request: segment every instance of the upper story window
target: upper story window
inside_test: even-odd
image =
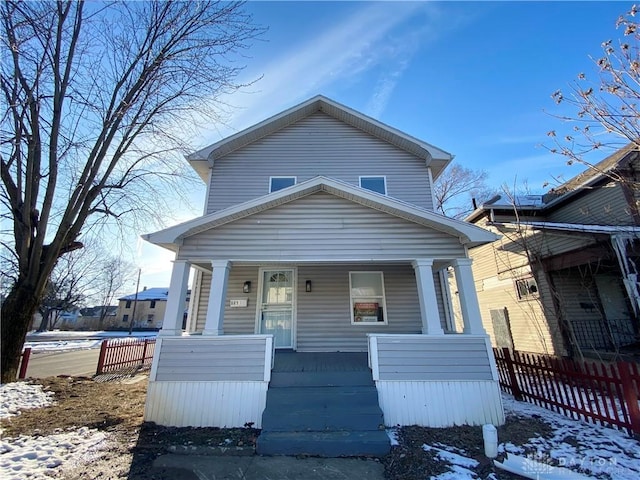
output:
[[[126,309],[131,308],[131,301],[129,300],[127,300],[125,306]]]
[[[360,187],[366,189],[385,195],[387,194],[386,185],[386,176],[359,176]]]
[[[270,177],[270,193],[292,186],[296,184],[296,177]]]
[[[153,309],[154,309],[156,305],[156,301],[155,300],[151,300],[150,303],[150,308]]]

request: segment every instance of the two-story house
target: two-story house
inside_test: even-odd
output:
[[[576,356],[591,355],[598,356],[637,352],[640,344],[639,316],[640,312],[640,155],[636,145],[628,145],[545,195],[508,198],[504,195],[490,200],[471,213],[466,220],[492,230],[501,236],[498,241],[470,249],[483,322],[495,346],[539,353]]]
[[[167,287],[158,287],[150,288],[144,287],[142,291],[120,297],[117,309],[115,323],[114,327],[127,328],[132,327],[138,329],[160,329],[164,318],[169,290]],[[185,293],[183,308],[183,320],[181,324],[181,328],[186,328],[187,310],[188,310],[190,290]]]
[[[435,214],[431,184],[452,159],[450,154],[326,98],[318,96],[188,156],[188,161],[208,185],[204,216],[145,236],[146,240],[175,252],[167,309],[151,372],[145,418],[163,425],[255,426],[263,429],[257,444],[259,453],[368,454],[388,451],[389,443],[380,425],[431,425],[503,423],[503,415],[496,370],[488,337],[481,323],[468,249],[495,240],[495,235],[479,227]],[[458,332],[454,327],[446,278],[450,266],[457,279],[464,323]],[[191,269],[196,272],[187,332],[181,330],[183,297]]]

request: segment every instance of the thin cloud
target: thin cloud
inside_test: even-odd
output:
[[[395,3],[391,9],[387,3],[367,4],[329,29],[298,47],[285,52],[260,69],[262,73],[254,71],[248,78],[263,77],[246,93],[235,92],[232,97],[224,99],[225,103],[231,106],[232,118],[229,125],[234,130],[240,130],[262,120],[275,112],[322,91],[330,85],[351,80],[379,65],[390,58],[407,58],[407,53],[412,54],[416,47],[415,32],[392,41],[387,37],[394,29],[418,13],[437,12],[437,7],[419,2]],[[372,103],[372,110],[381,112],[406,65],[401,64],[381,80],[374,96],[379,96],[377,103]],[[232,131],[217,131],[217,138],[208,138],[205,143],[215,141]],[[403,52],[397,49],[404,43]],[[395,48],[388,48],[391,42]]]

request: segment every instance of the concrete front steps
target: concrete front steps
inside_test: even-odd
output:
[[[367,369],[358,371],[335,371],[273,372],[267,396],[266,408],[263,413],[262,431],[257,440],[257,453],[263,455],[309,455],[329,457],[350,456],[383,456],[390,451],[390,441],[384,429],[383,415],[378,403],[377,391],[371,377],[371,372]]]

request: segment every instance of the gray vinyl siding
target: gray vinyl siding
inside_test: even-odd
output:
[[[258,267],[252,266],[232,266],[229,275],[225,305],[225,315],[223,329],[225,335],[242,334],[252,334],[256,333],[256,307],[258,299],[257,296],[259,288],[259,272]],[[248,307],[230,307],[230,299],[240,299],[244,298],[248,299]],[[251,289],[250,293],[243,293],[243,286],[246,280],[251,282]]]
[[[411,265],[387,265],[383,266],[367,265],[325,265],[323,266],[298,266],[297,351],[367,351],[367,333],[420,333],[422,328],[415,276]],[[351,325],[349,285],[349,271],[383,271],[388,325]],[[303,290],[307,279],[312,281],[312,292],[308,293]]]
[[[586,194],[572,200],[567,204],[549,213],[546,221],[552,222],[605,225],[633,225],[634,221],[630,213],[629,207],[620,184],[610,183],[609,184],[589,190]]]
[[[311,260],[317,261],[350,260],[437,258],[448,259],[465,257],[465,251],[458,238],[325,193],[316,193],[289,203],[186,238],[180,248],[178,258],[194,261],[202,260],[223,259],[250,261],[282,261]]]
[[[212,278],[211,273],[203,272],[201,278],[201,283],[199,293],[197,315],[196,322],[195,331],[202,332],[206,321],[207,308],[211,287],[211,282]]]
[[[298,351],[367,351],[366,333],[416,334],[421,332],[421,319],[414,271],[410,265],[297,265],[296,343]],[[230,270],[223,328],[225,335],[256,333],[257,300],[259,266],[235,266]],[[352,325],[350,312],[349,271],[382,271],[384,277],[388,325]],[[248,298],[248,307],[230,308],[231,298]],[[437,299],[443,330],[446,326],[441,297]],[[245,281],[252,281],[251,294],[242,294],[242,288]],[[312,280],[312,292],[305,292],[305,280]],[[204,319],[198,326],[198,331],[203,331]],[[202,308],[205,312],[207,298]]]
[[[458,335],[454,342],[449,336],[446,342],[440,342],[438,338],[429,337],[413,340],[377,337],[378,349],[379,380],[413,381],[422,381],[443,380],[450,381],[473,380],[493,380],[491,366],[484,338]]]
[[[377,138],[321,112],[317,112],[262,139],[220,158],[215,159],[210,182],[209,195],[206,213],[210,213],[269,194],[269,176],[296,176],[299,183],[320,175],[334,178],[359,186],[359,175],[386,175],[388,195],[424,208],[433,209],[428,172],[425,161]]]
[[[225,339],[224,343],[213,344],[209,339],[191,337],[187,339],[163,339],[158,360],[156,381],[264,381],[265,345],[264,339]]]

